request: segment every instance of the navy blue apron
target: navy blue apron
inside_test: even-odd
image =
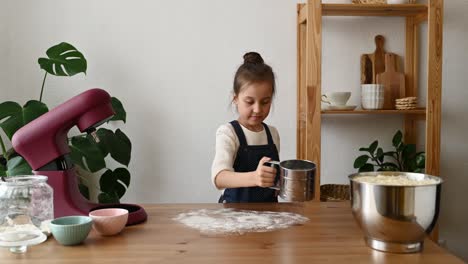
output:
[[[233,167],[235,172],[248,172],[256,170],[259,162],[262,157],[269,157],[273,160],[280,160],[276,146],[273,141],[269,128],[266,124],[262,123],[266,132],[268,140],[268,145],[248,145],[244,134],[238,121],[235,120],[230,122],[234,129],[239,140],[240,144]],[[224,194],[220,197],[219,202],[233,203],[254,202],[278,202],[275,190],[269,188],[257,187],[253,187],[229,188],[225,189]]]

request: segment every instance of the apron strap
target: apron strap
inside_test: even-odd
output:
[[[237,120],[234,120],[229,123],[233,126],[233,127],[238,138],[240,143],[240,146],[247,146],[247,142],[244,134],[240,125]]]
[[[269,146],[270,145],[274,144],[271,133],[268,127],[269,126],[264,123],[262,123],[266,132],[268,141]]]
[[[218,202],[219,203],[224,203],[224,194],[223,194],[219,197]]]
[[[229,123],[233,126],[233,127],[238,138],[241,146],[246,146],[247,144],[247,142],[245,136],[241,127],[237,120],[234,120]],[[263,126],[265,130],[267,136],[268,144],[270,145],[274,144],[274,142],[270,131],[268,125],[267,125],[264,123],[262,123]]]

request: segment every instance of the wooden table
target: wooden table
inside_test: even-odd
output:
[[[168,204],[144,205],[150,217],[146,223],[126,228],[119,236],[103,237],[92,231],[83,244],[69,247],[61,246],[51,236],[46,242],[28,249],[27,254],[11,254],[7,249],[0,249],[0,264],[16,263],[64,263],[78,263],[82,264],[101,263],[218,263],[235,263],[239,264],[254,263],[397,263],[464,263],[459,259],[429,240],[425,240],[425,247],[422,253],[414,254],[391,254],[372,250],[365,245],[362,234],[352,217],[349,202],[329,203],[311,203],[245,204]],[[206,236],[171,219],[180,213],[196,209],[222,208],[231,207],[255,210],[286,211],[302,214],[310,219],[306,224],[272,232],[260,233],[250,233],[232,236]]]

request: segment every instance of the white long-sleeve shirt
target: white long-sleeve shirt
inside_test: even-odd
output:
[[[219,127],[216,132],[216,141],[215,158],[214,158],[211,170],[211,176],[212,182],[216,187],[215,182],[216,177],[222,170],[234,171],[233,165],[235,160],[240,143],[234,129],[230,123],[224,124]],[[259,132],[255,132],[248,129],[241,125],[240,125],[246,138],[247,144],[250,145],[265,145],[269,143],[265,129]],[[280,149],[280,138],[276,128],[268,125],[274,143],[279,153]]]

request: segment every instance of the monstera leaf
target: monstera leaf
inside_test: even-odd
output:
[[[76,136],[72,137],[70,146],[71,150],[71,157],[74,163],[91,172],[96,172],[106,167],[106,164],[104,158],[105,157],[102,153],[99,148],[89,136]]]
[[[22,157],[18,156],[17,156],[10,159],[7,164],[6,167],[0,164],[0,176],[8,176],[25,175],[29,175],[32,173],[32,169],[29,165]]]
[[[50,48],[46,51],[48,58],[39,58],[38,63],[40,64],[40,68],[45,70],[47,73],[58,76],[72,76],[82,72],[86,74],[87,66],[87,62],[83,54],[76,49],[75,47],[68,43],[63,42]]]
[[[114,115],[110,121],[118,121],[120,120],[126,123],[126,112],[122,104],[117,98],[113,97],[112,96],[111,101],[112,107],[114,110],[116,114]]]
[[[130,174],[128,170],[124,168],[118,168],[113,171],[112,170],[108,170],[101,176],[100,180],[100,184],[102,193],[99,194],[98,197],[99,202],[104,203],[118,203],[120,198],[125,194],[126,190],[129,186],[130,182]]]
[[[22,108],[18,103],[9,101],[0,104],[0,126],[10,140],[15,132],[20,128],[48,111],[48,107],[44,103],[34,100],[29,100]]]
[[[128,166],[131,158],[131,143],[127,136],[119,129],[114,132],[108,129],[102,128],[97,130],[97,135],[100,140],[98,145],[103,155],[106,156],[110,154],[113,159],[123,165]]]

